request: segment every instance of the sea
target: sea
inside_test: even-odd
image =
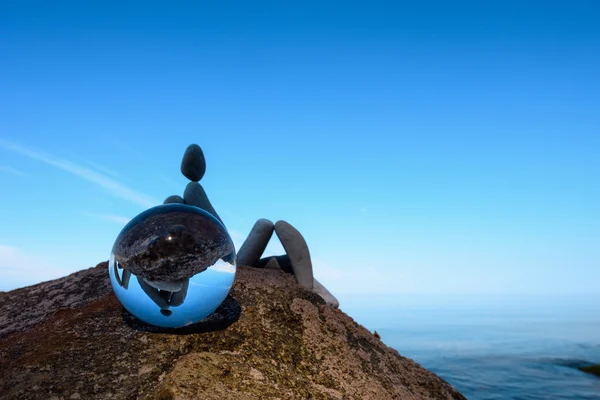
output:
[[[600,364],[600,299],[595,296],[413,296],[340,296],[341,309],[370,330],[378,332],[384,343],[442,377],[469,399],[484,400],[600,399],[600,378],[580,371],[577,367],[592,364]]]

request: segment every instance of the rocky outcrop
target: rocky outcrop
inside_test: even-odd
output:
[[[326,305],[320,297],[298,285],[293,276],[279,270],[239,267],[237,279],[229,297],[215,313],[204,322],[169,333],[143,324],[124,311],[109,287],[106,262],[94,268],[79,272],[58,280],[0,294],[0,399],[7,399],[270,399],[464,399],[461,395],[445,381],[383,344],[380,340],[341,311]]]
[[[108,262],[99,263],[95,268],[83,270],[62,278],[7,292],[0,293],[0,340],[7,335],[14,332],[23,331],[53,315],[60,309],[70,309],[82,307],[103,297],[110,293],[110,282],[107,272]]]

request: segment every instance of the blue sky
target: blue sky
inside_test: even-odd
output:
[[[257,218],[285,219],[303,232],[314,258],[315,275],[338,297],[379,294],[563,294],[600,293],[600,26],[600,6],[594,1],[378,2],[214,2],[22,2],[0,4],[0,222],[0,291],[64,275],[108,259],[112,243],[127,220],[170,195],[182,194],[187,182],[178,169],[186,145],[198,142],[207,157],[207,173],[201,182],[239,247]],[[276,240],[268,249],[269,255],[283,252]]]

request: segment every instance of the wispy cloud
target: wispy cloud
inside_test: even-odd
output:
[[[134,190],[117,181],[91,169],[57,157],[45,153],[21,146],[11,142],[0,139],[0,147],[5,149],[58,168],[96,184],[107,190],[116,196],[146,208],[152,207],[161,203],[156,200],[140,192]]]
[[[72,152],[68,152],[69,157],[73,160],[78,162],[78,163],[86,165],[104,173],[113,177],[114,178],[119,178],[122,176],[118,172],[105,166],[95,162],[89,159],[85,159],[77,155]]]
[[[25,177],[30,175],[26,173],[17,169],[13,168],[9,166],[0,165],[0,171],[6,173],[21,177]]]
[[[131,219],[131,218],[123,216],[113,214],[99,213],[94,213],[86,211],[79,211],[80,214],[86,216],[94,218],[101,219],[108,221],[113,222],[120,224],[127,224]]]

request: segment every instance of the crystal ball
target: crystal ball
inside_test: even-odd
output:
[[[235,261],[236,255],[233,242],[226,228],[213,216],[201,208],[180,204],[167,204],[150,208],[134,218],[122,229],[113,246],[108,265],[110,280],[115,295],[126,310],[140,320],[155,326],[177,328],[196,323],[213,313],[226,298],[233,284],[236,271]]]

